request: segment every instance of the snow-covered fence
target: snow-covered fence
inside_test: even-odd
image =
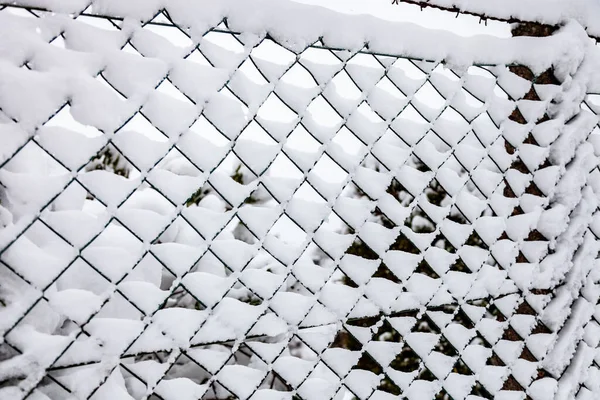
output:
[[[570,0],[566,1],[556,0],[508,0],[501,3],[479,2],[474,2],[467,0],[393,0],[393,4],[407,3],[420,6],[422,8],[429,7],[462,15],[469,15],[479,17],[482,21],[493,20],[514,23],[525,23],[546,24],[550,26],[558,26],[573,20],[577,21],[590,37],[597,41],[600,39],[600,4],[594,0]],[[542,36],[538,34],[533,36]]]
[[[0,379],[0,399],[394,399],[596,399],[600,397],[600,329],[598,245],[599,142],[598,120],[600,84],[597,49],[575,21],[548,38],[462,38],[445,33],[274,0],[64,1],[21,0],[0,5]]]

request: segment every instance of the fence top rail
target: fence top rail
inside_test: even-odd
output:
[[[482,18],[512,22],[534,22],[551,25],[558,25],[563,24],[571,20],[575,20],[584,27],[590,36],[596,38],[600,37],[600,3],[594,0],[508,0],[500,2],[457,0],[401,0],[399,1],[450,11],[478,16]]]
[[[54,13],[68,13],[74,15],[85,13],[144,23],[153,20],[161,11],[176,25],[187,30],[193,40],[198,39],[208,30],[217,26],[225,20],[230,29],[249,35],[263,36],[269,34],[285,47],[297,53],[319,41],[328,47],[358,51],[366,47],[371,52],[422,59],[441,61],[456,67],[467,67],[474,64],[497,65],[519,64],[528,66],[535,73],[540,73],[567,59],[580,60],[584,51],[582,44],[588,39],[585,31],[575,22],[567,25],[556,34],[547,38],[501,38],[482,35],[466,38],[446,31],[423,28],[414,24],[386,21],[369,15],[348,15],[318,6],[271,0],[207,0],[200,2],[189,0],[116,1],[112,0],[75,0],[66,2],[54,0],[17,0],[13,1],[0,1],[0,5],[34,7]]]

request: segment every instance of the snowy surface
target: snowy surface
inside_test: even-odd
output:
[[[600,4],[594,0],[507,0],[500,3],[482,1],[462,0],[413,0],[414,3],[426,3],[449,10],[459,10],[463,12],[469,12],[478,15],[507,20],[531,21],[551,25],[558,25],[574,19],[591,35],[596,37],[600,36]]]
[[[47,10],[0,7],[0,373],[0,399],[145,399],[153,393],[164,399],[312,399],[396,399],[379,386],[384,380],[397,386],[405,399],[426,400],[443,391],[454,399],[475,400],[480,389],[497,399],[599,399],[600,290],[599,131],[600,54],[585,33],[596,9],[547,38],[507,38],[499,25],[488,35],[466,35],[448,21],[444,31],[401,21],[408,16],[365,14],[359,3],[329,4],[332,9],[276,0],[136,1],[13,1]],[[537,75],[553,66],[559,85],[534,85],[540,100],[523,99],[533,85],[507,68],[514,63],[527,66]],[[391,363],[408,348],[420,362],[414,371],[400,371]],[[548,22],[568,20],[567,8],[550,2]],[[360,350],[332,346],[341,331],[351,337]],[[348,254],[348,248],[359,241],[370,248],[369,258]],[[438,183],[447,195],[439,205],[428,195]],[[356,367],[366,354],[381,372]],[[400,338],[392,342],[376,332],[385,325]],[[401,236],[412,244],[411,250],[390,249]],[[390,184],[403,187],[402,199],[390,193]],[[525,121],[522,125],[509,118],[516,108]],[[380,265],[387,266],[393,279],[382,278]],[[352,321],[376,318],[368,327]],[[456,372],[458,361],[471,372]],[[572,1],[577,11],[588,3]]]

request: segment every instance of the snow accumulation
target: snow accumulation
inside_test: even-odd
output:
[[[0,400],[25,399],[350,399],[600,399],[600,241],[599,103],[600,53],[586,33],[594,34],[598,6],[587,1],[506,3],[505,7],[435,0],[431,2],[497,15],[564,23],[554,35],[544,38],[461,37],[447,32],[279,0],[19,0],[0,4]],[[552,69],[555,83],[525,80],[514,66],[527,67],[536,77]]]
[[[406,23],[400,24],[364,15],[347,15],[323,8],[273,0],[255,0],[247,3],[236,0],[208,0],[200,2],[189,0],[140,0],[123,2],[119,0],[92,0],[91,11],[99,14],[120,17],[126,17],[132,21],[146,21],[152,19],[158,9],[166,9],[170,16],[179,26],[190,28],[192,38],[203,33],[209,27],[218,25],[226,16],[230,29],[237,31],[257,35],[267,32],[291,50],[300,51],[321,38],[326,45],[336,48],[351,50],[362,48],[367,43],[371,51],[396,55],[412,56],[437,61],[447,58],[464,66],[476,63],[505,64],[517,61],[528,65],[536,72],[543,72],[560,54],[579,48],[577,35],[559,35],[535,46],[517,42],[532,42],[531,38],[472,38],[467,43],[446,32],[435,31]],[[77,13],[89,7],[90,0],[73,0],[50,3],[46,0],[25,0],[15,2],[24,5],[46,7],[58,12]],[[76,40],[88,41],[84,36]],[[420,40],[406,40],[416,37]],[[573,1],[564,4],[580,3]],[[546,9],[540,6],[538,10]]]
[[[468,12],[478,15],[507,20],[515,20],[537,22],[550,25],[558,25],[574,19],[592,36],[600,37],[600,4],[594,0],[508,0],[500,3],[477,0],[410,0],[417,4],[421,3],[455,11]]]

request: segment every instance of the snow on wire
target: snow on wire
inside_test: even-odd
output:
[[[600,217],[597,211],[600,190],[598,117],[600,85],[597,49],[575,21],[548,38],[459,38],[451,34],[274,0],[67,1],[22,0],[0,4],[0,363],[0,399],[429,399],[596,399],[600,397],[600,268],[597,263]],[[525,68],[532,81],[516,75]]]

